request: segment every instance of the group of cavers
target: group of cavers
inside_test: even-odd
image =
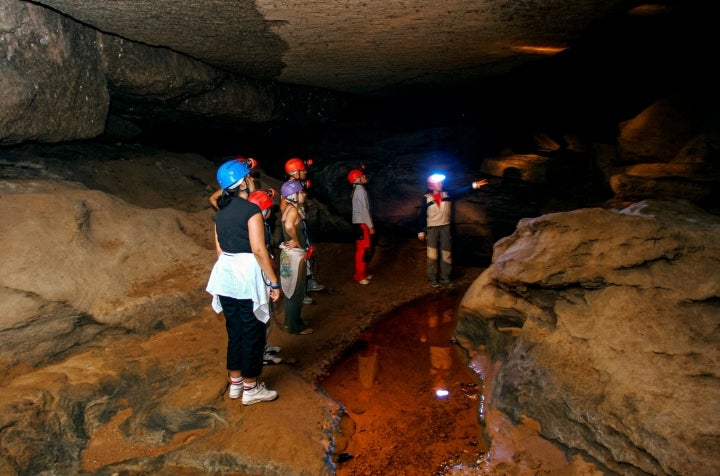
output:
[[[254,159],[238,157],[224,163],[218,168],[216,176],[219,188],[209,199],[216,211],[215,217],[215,246],[218,257],[211,272],[206,289],[213,297],[212,306],[215,311],[224,313],[227,335],[228,398],[242,400],[243,405],[276,400],[278,393],[259,380],[264,365],[283,362],[278,355],[280,348],[267,342],[274,305],[283,295],[284,328],[289,334],[308,335],[314,332],[301,317],[302,305],[314,302],[306,293],[325,289],[314,277],[315,248],[310,239],[305,211],[309,181],[306,174],[312,161],[293,157],[285,163],[286,180],[280,188],[280,220],[283,240],[279,245],[280,254],[277,261],[273,253],[272,233],[269,221],[277,192],[272,189],[256,190],[252,171],[258,165]],[[451,283],[451,214],[452,199],[487,184],[487,180],[480,180],[453,192],[443,191],[444,174],[432,174],[427,179],[428,189],[422,200],[418,228],[418,239],[427,243],[427,280],[432,287]],[[368,179],[363,166],[349,171],[346,178],[352,186],[352,227],[355,232],[354,281],[362,285],[370,284],[372,277],[368,271],[375,231],[367,188]]]

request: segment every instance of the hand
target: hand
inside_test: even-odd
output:
[[[418,238],[420,241],[424,241],[425,237],[425,233],[423,232],[419,232],[418,234]]]
[[[482,179],[472,183],[472,185],[473,189],[477,189],[483,186],[488,184],[488,180],[486,179]]]
[[[270,289],[270,297],[273,302],[277,302],[281,294],[281,290],[279,288],[277,289]]]

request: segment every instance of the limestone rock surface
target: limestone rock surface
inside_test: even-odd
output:
[[[97,32],[45,8],[26,2],[0,0],[0,46],[3,58],[0,64],[0,83],[3,92],[0,96],[0,145],[31,141],[58,142],[95,137],[103,132],[110,100],[105,77],[101,67]]]
[[[718,320],[720,316],[720,219],[687,203],[647,200],[617,212],[600,209],[582,209],[521,220],[514,234],[495,243],[492,265],[472,284],[460,305],[461,315],[456,334],[470,347],[486,351],[502,365],[493,382],[492,404],[518,420],[529,417],[540,423],[540,435],[567,448],[570,454],[583,454],[611,473],[639,475],[691,474],[708,476],[719,473],[720,423],[716,409],[720,397]]]

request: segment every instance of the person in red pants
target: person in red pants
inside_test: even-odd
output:
[[[348,173],[347,178],[353,187],[352,200],[352,221],[356,239],[355,255],[354,260],[354,274],[353,279],[360,284],[365,285],[369,284],[372,277],[368,272],[368,264],[372,255],[372,240],[371,235],[375,235],[375,231],[370,210],[370,204],[367,191],[365,186],[368,182],[367,176],[359,169],[353,169]]]

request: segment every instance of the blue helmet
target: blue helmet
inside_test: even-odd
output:
[[[244,179],[252,171],[244,161],[233,159],[223,164],[219,167],[216,175],[217,181],[221,189],[225,190]]]
[[[281,197],[287,197],[296,193],[300,191],[304,190],[303,184],[297,180],[291,180],[284,183],[281,187]]]

